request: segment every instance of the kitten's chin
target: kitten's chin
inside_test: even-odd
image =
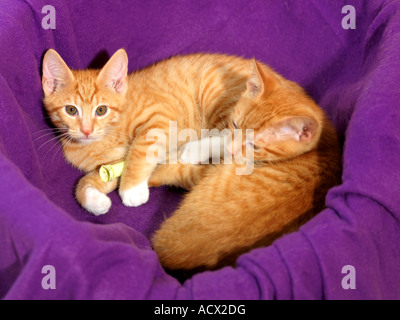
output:
[[[99,140],[99,138],[93,137],[82,137],[84,138],[80,138],[76,139],[77,142],[84,145],[87,145]]]

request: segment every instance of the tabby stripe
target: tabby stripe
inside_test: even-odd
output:
[[[193,101],[193,98],[188,87],[183,87],[183,86],[172,79],[168,79],[168,82],[173,85],[174,89],[178,89],[179,91],[180,92],[176,95],[174,94],[175,92],[171,90],[172,91],[168,94],[171,96],[172,95],[176,99],[182,103],[181,101],[185,101],[188,102]]]
[[[79,90],[78,89],[77,94],[81,101],[82,104],[85,100],[83,96]]]
[[[136,131],[142,127],[147,123],[149,122],[149,118],[150,119],[157,115],[162,116],[163,116],[167,119],[171,119],[169,118],[171,117],[166,114],[162,113],[160,114],[161,111],[154,111],[149,115],[145,113],[147,111],[142,111],[139,116],[135,119],[135,121],[131,123],[130,129],[133,129],[134,127],[135,131]],[[144,118],[142,121],[141,118]],[[130,130],[131,132],[134,130]]]
[[[202,82],[204,83],[206,83],[210,80],[208,79],[215,76],[215,71],[221,68],[221,65],[219,64],[215,64],[215,65],[206,70],[204,74],[203,73]]]
[[[206,90],[204,91],[205,93],[203,96],[202,106],[203,106],[205,110],[211,106],[212,106],[214,101],[216,100],[215,96],[221,95],[221,94],[224,90],[224,88],[222,88],[218,85],[220,84],[214,84],[214,87],[207,92]]]
[[[206,100],[207,102],[206,96],[208,95],[208,91],[211,90],[213,90],[209,88],[215,83],[211,82],[203,82],[202,85],[202,90],[200,100],[201,98],[200,102],[203,109],[206,109],[207,107]]]
[[[89,103],[93,103],[93,101],[97,92],[97,89],[96,86],[92,94],[89,99]]]

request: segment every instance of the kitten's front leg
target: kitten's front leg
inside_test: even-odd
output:
[[[129,207],[137,207],[147,202],[149,198],[149,191],[148,182],[151,175],[162,157],[165,157],[165,146],[159,145],[159,146],[155,143],[146,139],[146,137],[139,137],[131,147],[130,147],[126,161],[125,167],[121,177],[121,180],[119,189],[119,193],[124,204]],[[148,152],[151,145],[158,147],[158,152]]]
[[[76,190],[76,198],[83,208],[95,215],[101,215],[107,213],[111,205],[111,200],[106,194],[114,190],[117,186],[118,180],[114,180],[106,183],[102,181],[99,174],[97,170],[94,170],[85,175],[78,183]]]
[[[195,164],[209,163],[209,159],[214,159],[213,163],[219,163],[219,159],[224,156],[225,147],[224,146],[228,136],[212,136],[197,140],[191,141],[185,144],[180,148],[179,155],[179,159],[181,163],[186,164],[186,163]]]

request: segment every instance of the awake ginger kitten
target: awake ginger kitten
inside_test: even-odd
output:
[[[66,159],[73,165],[87,173],[79,182],[76,189],[76,198],[85,209],[97,215],[107,213],[112,203],[106,194],[117,188],[124,204],[128,206],[139,206],[149,200],[149,186],[172,185],[190,190],[178,208],[153,236],[152,245],[164,267],[171,270],[190,270],[213,269],[233,263],[240,254],[256,247],[267,245],[283,234],[294,230],[322,209],[328,189],[340,182],[340,148],[334,128],[321,110],[298,85],[284,78],[260,62],[218,54],[197,54],[174,57],[128,75],[128,60],[125,51],[121,49],[115,53],[101,70],[71,70],[54,50],[48,50],[43,61],[43,78],[44,104],[55,126],[64,133],[59,136]],[[230,143],[224,138],[210,141],[221,143],[221,149],[235,155],[241,153],[254,160],[254,169],[249,175],[238,175],[237,170],[242,164],[199,165],[191,164],[160,164],[167,154],[174,152],[167,144],[146,138],[153,128],[162,131],[168,139],[170,121],[176,121],[178,131],[188,128],[195,130],[200,138],[202,129],[242,129],[243,137]],[[126,164],[121,178],[106,183],[101,180],[97,169],[100,165],[114,162],[125,159]],[[191,142],[186,144],[181,155],[189,158],[206,139],[199,144]],[[149,162],[147,150],[156,144],[163,152],[156,153]],[[250,141],[246,135],[246,129],[252,129],[254,133]],[[177,142],[178,149],[186,142]]]

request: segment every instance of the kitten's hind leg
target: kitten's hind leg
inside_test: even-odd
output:
[[[102,181],[99,174],[97,170],[94,170],[85,175],[78,183],[76,190],[76,198],[83,208],[95,215],[101,215],[107,213],[111,205],[111,201],[106,194],[116,189],[119,180],[115,180],[106,183]]]

